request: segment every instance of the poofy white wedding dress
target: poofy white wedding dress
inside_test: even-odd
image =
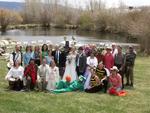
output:
[[[66,65],[65,72],[63,78],[64,82],[66,79],[65,80],[66,76],[71,76],[71,82],[75,80],[77,80],[78,76],[77,78],[76,65],[76,54],[71,53],[67,56]]]

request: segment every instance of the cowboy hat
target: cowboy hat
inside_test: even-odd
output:
[[[114,66],[109,70],[114,71],[114,70],[118,72],[119,72],[118,68],[115,66]]]

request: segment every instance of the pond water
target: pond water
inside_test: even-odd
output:
[[[50,29],[34,28],[32,29],[27,29],[23,30],[17,29],[9,30],[5,33],[1,34],[0,37],[2,39],[9,39],[18,41],[23,42],[27,42],[29,43],[33,41],[43,40],[43,42],[46,42],[48,40],[52,42],[54,44],[58,44],[63,41],[64,41],[64,37],[67,37],[67,40],[70,41],[72,40],[72,36],[73,37],[75,38],[77,42],[79,42],[83,44],[92,44],[107,43],[111,43],[113,42],[123,44],[134,44],[136,43],[135,40],[130,40],[124,36],[117,35],[113,34],[103,34],[94,32],[82,31],[62,29],[53,29],[55,28]]]

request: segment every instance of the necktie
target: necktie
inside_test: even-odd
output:
[[[59,51],[56,52],[57,58],[56,56],[57,60],[57,63],[59,63]]]

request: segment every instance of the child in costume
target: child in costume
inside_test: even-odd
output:
[[[76,80],[71,83],[70,84],[68,87],[60,89],[53,90],[52,92],[55,93],[59,93],[70,92],[79,90],[82,91],[84,90],[84,85],[85,79],[81,74],[79,77],[79,80]]]
[[[71,77],[70,76],[66,76],[65,79],[67,81],[64,81],[62,80],[57,83],[56,84],[56,89],[61,89],[69,87],[69,86],[71,83]]]
[[[94,68],[90,69],[91,73],[90,84],[89,88],[85,89],[85,92],[90,93],[95,93],[101,90],[102,88],[102,84],[99,78],[95,73],[95,70],[97,69],[92,69]]]

